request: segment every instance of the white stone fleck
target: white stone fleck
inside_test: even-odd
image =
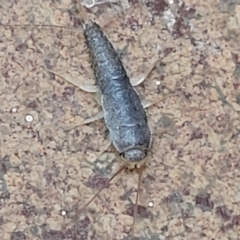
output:
[[[163,13],[165,21],[169,30],[172,31],[173,29],[174,23],[175,25],[176,20],[174,15],[170,9],[167,10],[163,12],[165,13]]]
[[[149,207],[153,207],[154,203],[153,201],[150,201],[148,204]]]
[[[17,108],[15,107],[10,110],[14,113],[18,112],[17,111]]]
[[[26,115],[25,120],[28,122],[32,122],[33,120],[33,116],[31,115]]]
[[[160,86],[159,85],[162,83],[160,81],[156,81],[156,85]]]
[[[66,215],[66,211],[64,210],[62,210],[61,213],[62,216],[65,216]]]

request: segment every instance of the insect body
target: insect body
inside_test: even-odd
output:
[[[146,113],[139,97],[137,93],[132,86],[122,63],[112,45],[108,40],[97,23],[91,21],[85,25],[84,34],[88,48],[89,48],[94,72],[96,80],[96,84],[101,92],[101,103],[103,110],[105,123],[110,133],[110,138],[117,151],[127,160],[134,164],[134,165],[140,163],[146,156],[150,144],[151,136],[150,128],[148,126]]]

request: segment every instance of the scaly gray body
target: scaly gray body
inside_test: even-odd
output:
[[[148,125],[146,113],[141,103],[141,101],[137,93],[132,86],[122,63],[112,45],[103,33],[100,27],[94,22],[91,21],[84,26],[84,34],[90,53],[92,60],[92,64],[96,80],[96,84],[100,89],[102,96],[101,102],[104,114],[104,119],[114,146],[120,154],[122,154],[127,160],[137,164],[145,158],[151,141],[151,133]]]

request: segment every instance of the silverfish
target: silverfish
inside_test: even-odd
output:
[[[142,172],[145,167],[145,162],[151,143],[151,133],[145,109],[153,104],[142,101],[134,87],[143,82],[154,68],[159,61],[157,60],[142,78],[130,80],[127,74],[122,62],[113,46],[103,32],[101,28],[96,22],[89,20],[83,26],[83,32],[90,56],[95,78],[95,85],[87,85],[77,84],[75,80],[63,77],[64,79],[77,86],[85,91],[98,93],[100,96],[100,103],[102,107],[102,111],[95,116],[84,121],[84,124],[92,122],[98,119],[104,118],[105,123],[109,133],[109,144],[106,149],[112,144],[125,161],[125,163],[108,181],[108,183],[124,169],[128,169],[131,171],[135,169],[139,169],[139,177],[137,195],[134,208],[133,227],[137,211],[138,193],[139,192]],[[105,187],[104,185],[81,209],[85,209]],[[51,72],[62,78],[58,73]],[[83,7],[79,6],[79,13]]]
[[[139,96],[131,84],[129,78],[117,53],[112,45],[96,22],[90,21],[84,26],[84,34],[89,51],[96,81],[96,84],[100,91],[101,97],[101,104],[103,111],[103,116],[108,130],[110,134],[110,138],[117,151],[130,163],[135,166],[141,164],[146,157],[151,141],[151,132],[148,123],[146,112],[142,104]]]

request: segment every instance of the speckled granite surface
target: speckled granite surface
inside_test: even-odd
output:
[[[73,221],[74,212],[84,204],[107,180],[121,165],[113,148],[109,148],[107,153],[99,157],[106,144],[106,138],[104,122],[100,121],[68,131],[66,129],[79,123],[84,119],[97,113],[100,109],[92,95],[81,91],[69,83],[48,73],[47,69],[57,72],[64,77],[71,76],[81,83],[94,83],[93,76],[81,28],[74,28],[73,5],[70,0],[52,1],[30,1],[18,0],[9,2],[0,0],[0,22],[6,26],[0,26],[0,58],[1,64],[0,105],[0,237],[5,240],[42,239],[46,240],[129,239],[140,240],[187,239],[229,239],[240,239],[240,188],[239,139],[240,123],[239,117],[240,105],[240,6],[238,1],[222,0],[196,1],[192,0],[178,1],[148,0],[144,1],[132,0],[99,5],[89,11],[89,17],[96,19],[116,48],[122,50],[122,59],[130,76],[135,78],[148,69],[157,58],[162,58],[161,62],[143,84],[137,88],[141,96],[150,101],[162,100],[170,91],[175,94],[147,110],[150,123],[154,130],[152,152],[148,160],[148,167],[144,173],[140,192],[139,209],[133,237],[127,233],[131,225],[138,178],[137,174],[121,173],[99,197],[79,215],[78,221]],[[53,25],[64,26],[65,28],[29,27],[25,24]],[[167,131],[165,135],[159,135],[162,130]]]

